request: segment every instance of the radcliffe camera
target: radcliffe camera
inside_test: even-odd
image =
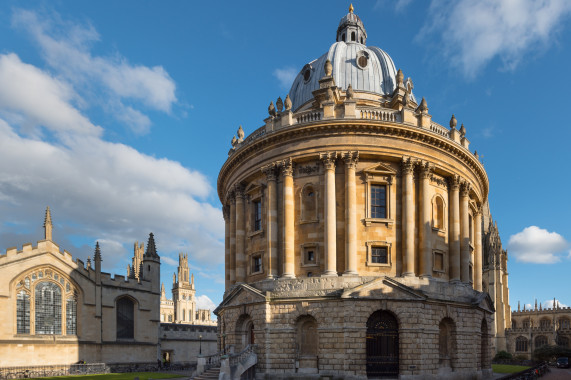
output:
[[[0,67],[0,369],[0,379],[168,379],[445,379],[571,379],[571,312],[567,276],[571,260],[568,222],[567,179],[555,155],[565,150],[569,135],[564,114],[565,98],[557,88],[571,79],[559,61],[568,62],[571,5],[554,1],[443,2],[263,3],[121,2],[114,4],[64,2],[60,4],[15,3],[2,7]],[[547,144],[537,125],[553,128]]]

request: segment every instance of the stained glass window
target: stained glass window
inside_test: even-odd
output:
[[[61,290],[59,286],[52,282],[45,281],[37,284],[35,288],[35,330],[36,334],[61,334],[62,320],[61,322],[62,303]]]
[[[371,218],[386,218],[386,185],[371,185]]]
[[[77,335],[77,303],[76,299],[72,297],[67,299],[66,306],[66,335]]]
[[[116,335],[117,339],[134,339],[134,303],[128,297],[123,297],[118,300],[116,305],[117,319],[117,330]]]
[[[17,296],[17,334],[30,334],[30,298],[28,292],[20,291]]]

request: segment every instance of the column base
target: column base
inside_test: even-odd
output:
[[[321,277],[338,277],[338,276],[337,272],[329,271],[327,271],[322,274],[321,273]]]
[[[451,283],[454,284],[459,284],[461,282],[460,279],[452,279],[448,281]]]
[[[274,280],[278,278],[278,276],[274,275],[269,275],[265,278],[269,280]]]
[[[415,277],[415,273],[413,272],[406,272],[402,274],[402,277]]]
[[[284,274],[279,278],[292,279],[297,277],[293,274]]]
[[[354,271],[347,271],[343,273],[342,276],[358,276],[358,272]]]
[[[425,275],[421,275],[420,278],[423,279],[429,279],[429,280],[433,278],[432,275],[428,274],[423,274]]]

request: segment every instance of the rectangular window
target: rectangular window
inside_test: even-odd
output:
[[[370,189],[371,195],[371,218],[382,219],[387,218],[386,207],[386,185],[371,185]]]
[[[262,208],[261,201],[258,200],[253,202],[254,212],[254,231],[260,231],[262,227]]]
[[[318,245],[317,243],[305,243],[301,245],[301,260],[302,258],[301,266],[304,267],[308,266],[313,267],[318,265],[319,256]]]
[[[433,254],[434,263],[433,264],[433,271],[440,272],[445,272],[445,259],[444,254],[443,252],[435,251]]]
[[[372,247],[371,250],[371,263],[378,264],[387,264],[388,262],[388,252],[387,247]]]
[[[252,274],[262,272],[262,260],[261,256],[257,255],[259,256],[253,256],[252,259]]]

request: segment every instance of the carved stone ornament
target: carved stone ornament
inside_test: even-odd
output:
[[[414,161],[409,157],[403,157],[402,161],[401,162],[401,170],[402,174],[405,174],[412,175],[414,171]]]
[[[465,137],[466,133],[466,129],[463,124],[461,124],[460,133],[461,137]]]
[[[460,176],[456,175],[451,175],[453,176],[448,177],[448,183],[450,187],[450,189],[454,190],[458,190],[460,186],[461,180]]]
[[[310,165],[298,166],[296,170],[297,170],[298,175],[310,175],[315,173],[319,173],[319,165],[315,164],[314,165]]]
[[[457,124],[457,121],[454,114],[453,114],[450,120],[450,128],[455,129]]]
[[[403,73],[401,69],[398,69],[397,75],[396,77],[397,83],[397,87],[404,87],[404,77]]]
[[[431,174],[430,179],[433,182],[440,186],[445,187],[448,185],[448,182],[443,178],[442,177]]]
[[[424,179],[430,179],[433,170],[433,166],[428,162],[424,161],[425,162],[421,162],[420,167],[420,177]]]
[[[277,167],[275,163],[271,163],[267,165],[266,165],[261,168],[262,173],[266,174],[266,179],[269,181],[275,181],[277,176],[276,169]]]
[[[237,133],[238,139],[238,143],[239,143],[243,142],[244,138],[244,132],[241,125],[240,125],[238,130]]]
[[[245,186],[241,183],[239,183],[234,186],[234,191],[236,199],[237,198],[244,198],[245,196]]]
[[[225,205],[222,207],[223,217],[225,221],[229,221],[230,215],[230,207],[229,205]]]
[[[269,115],[273,117],[276,116],[276,111],[275,107],[273,103],[273,101],[269,104],[268,111]]]
[[[276,105],[278,112],[282,112],[283,111],[283,107],[284,105],[282,100],[281,97],[278,97],[277,102],[276,100]]]
[[[236,136],[234,135],[231,141],[232,148],[233,147],[235,147],[238,141],[236,138]]]
[[[406,92],[402,100],[402,104],[404,107],[408,106],[408,105],[410,102],[409,94],[410,93]]]
[[[323,161],[324,165],[324,167],[328,170],[334,170],[335,168],[335,162],[337,158],[337,152],[324,152],[319,154],[319,158]]]
[[[286,111],[290,111],[292,107],[292,102],[288,94],[285,99],[284,105],[285,103],[285,109]]]
[[[428,110],[427,102],[426,101],[424,97],[423,97],[419,106],[417,109],[417,111],[420,111],[422,113],[426,113]]]
[[[471,185],[467,181],[463,181],[461,184],[460,188],[461,196],[466,197],[468,197],[471,189]]]
[[[353,99],[354,97],[354,92],[352,88],[351,84],[349,84],[347,89],[346,92],[346,98],[349,99]]]
[[[328,59],[327,59],[324,65],[324,68],[326,76],[331,76],[332,72],[332,64],[330,60]]]
[[[479,160],[479,155],[476,149],[474,152],[474,154],[475,158]]]
[[[347,152],[343,152],[342,157],[345,162],[346,166],[352,168],[356,168],[357,162],[358,164],[359,152],[357,151],[351,151]]]
[[[283,176],[293,176],[293,160],[290,158],[289,158],[282,160],[280,163],[280,169]]]

